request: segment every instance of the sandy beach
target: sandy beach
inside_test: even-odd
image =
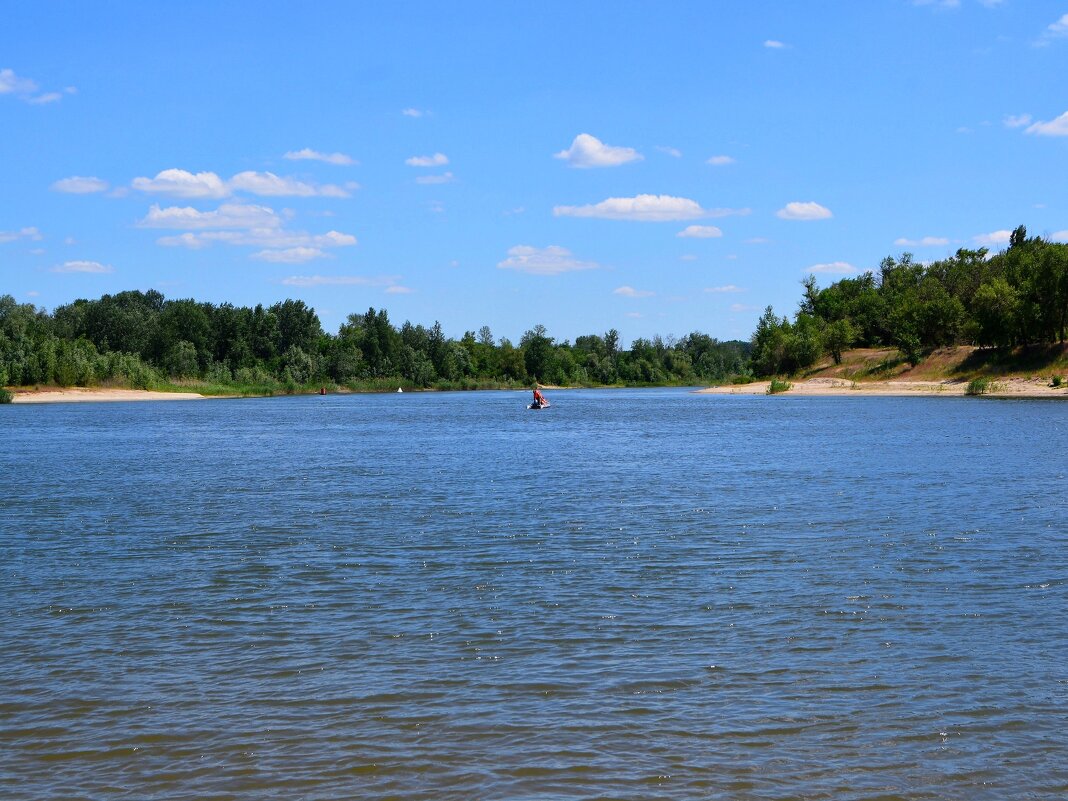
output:
[[[124,402],[174,400],[202,400],[205,396],[191,392],[183,393],[161,392],[142,390],[101,388],[43,388],[35,390],[14,390],[13,403],[55,403],[78,402]]]
[[[791,388],[779,396],[913,396],[924,395],[965,396],[968,385],[968,381],[958,380],[930,381],[906,380],[853,382],[848,380],[832,378],[814,378],[806,380],[791,381]],[[1068,398],[1068,386],[1052,387],[1043,379],[1004,378],[992,380],[989,388],[983,397],[1007,398]],[[727,385],[697,390],[699,394],[766,395],[771,382],[763,381],[742,385]]]

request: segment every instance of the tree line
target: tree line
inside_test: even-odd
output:
[[[809,367],[828,354],[840,364],[843,351],[851,347],[896,347],[913,366],[934,348],[962,344],[1010,349],[1022,345],[1064,343],[1068,326],[1068,246],[1029,236],[1022,225],[1012,232],[1007,250],[991,255],[987,249],[959,249],[954,256],[927,264],[916,263],[910,254],[883,259],[877,272],[869,271],[819,289],[812,275],[803,282],[804,293],[793,321],[777,317],[769,305],[752,335],[751,370],[761,376],[788,374]]]
[[[525,332],[517,343],[495,338],[488,327],[466,332],[460,339],[447,338],[438,322],[429,327],[408,322],[395,327],[384,308],[350,315],[336,334],[325,333],[314,310],[299,300],[286,300],[270,306],[240,307],[181,299],[169,300],[156,290],[122,292],[92,300],[83,298],[48,311],[0,296],[0,385],[56,384],[65,386],[118,385],[142,388],[190,381],[254,391],[294,390],[328,383],[356,388],[385,388],[401,385],[425,388],[468,388],[529,385],[534,382],[564,385],[712,384],[748,370],[749,342],[721,342],[697,331],[684,337],[637,339],[625,350],[615,329],[558,343],[540,324]]]

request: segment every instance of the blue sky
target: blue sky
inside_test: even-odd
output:
[[[513,340],[539,322],[560,341],[617,327],[623,339],[703,331],[723,339],[748,337],[765,305],[793,314],[804,275],[814,272],[823,284],[876,266],[884,256],[910,251],[920,260],[940,259],[962,247],[1003,248],[1012,227],[1068,242],[1068,0],[753,2],[567,3],[7,3],[0,28],[0,292],[45,307],[128,289],[160,289],[166,296],[249,305],[298,297],[316,308],[329,331],[350,313],[385,307],[394,322],[440,322],[451,337],[484,325]]]

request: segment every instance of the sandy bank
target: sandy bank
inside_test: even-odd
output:
[[[957,380],[933,381],[876,381],[854,382],[848,380],[829,378],[816,378],[807,380],[791,381],[791,389],[780,395],[789,396],[917,396],[925,395],[964,396],[969,382]],[[1068,386],[1053,388],[1044,379],[1007,378],[993,381],[984,397],[1019,398],[1068,398]],[[755,382],[751,384],[712,387],[696,391],[701,394],[766,395],[770,382]]]
[[[142,390],[99,388],[86,389],[80,388],[42,388],[37,390],[15,390],[13,403],[105,402],[153,401],[162,400],[196,400],[205,399],[201,394],[189,392],[185,393],[159,392]]]

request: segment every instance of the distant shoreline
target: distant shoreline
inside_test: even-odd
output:
[[[830,397],[852,397],[871,396],[894,397],[938,396],[958,397],[967,395],[968,381],[958,380],[928,381],[854,381],[832,378],[812,378],[814,379],[790,381],[790,390],[776,394],[781,396]],[[1043,379],[1005,378],[990,378],[989,388],[981,397],[996,398],[1059,398],[1068,399],[1068,386],[1052,387]],[[697,394],[762,395],[768,393],[770,381],[760,381],[748,384],[719,386],[696,390]]]
[[[106,388],[86,388],[69,387],[65,388],[43,388],[35,390],[13,390],[13,403],[20,404],[89,402],[116,402],[205,400],[207,396],[191,392],[166,392],[130,389]]]

